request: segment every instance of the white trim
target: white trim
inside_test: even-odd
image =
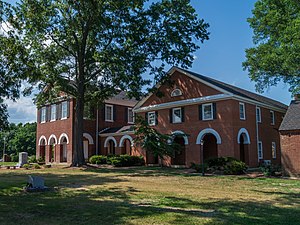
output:
[[[53,137],[55,141],[54,145],[55,144],[59,143],[57,141],[57,140],[56,136],[54,134],[50,135],[50,137],[48,139],[48,145],[50,145],[50,142]]]
[[[112,140],[114,143],[116,148],[118,146],[117,143],[116,139],[114,137],[110,136],[108,137],[107,137],[104,143],[104,147],[109,147],[107,145],[110,140]]]
[[[261,108],[257,106],[256,109],[256,115],[255,113],[256,117],[256,121],[259,123],[263,122],[262,121]],[[259,116],[258,118],[258,113],[257,113],[259,110]]]
[[[272,142],[271,147],[272,159],[276,159],[277,157],[277,151],[276,142]],[[273,156],[273,143],[274,145],[274,153],[275,153]]]
[[[155,111],[150,111],[152,112],[147,112],[147,122],[149,126],[155,126],[156,124],[156,115]],[[149,120],[150,116],[149,118],[149,114],[154,114],[154,123],[150,123]]]
[[[175,97],[183,95],[182,94],[182,93],[181,89],[178,88],[174,89],[171,93],[171,97]],[[178,91],[180,92],[178,95],[174,94],[177,90]]]
[[[123,147],[123,146],[125,139],[129,139],[131,143],[131,146],[133,146],[134,142],[131,136],[127,135],[124,135],[120,140],[119,147]]]
[[[182,131],[177,130],[177,131],[172,132],[171,134],[175,136],[176,136],[176,134],[184,135],[182,137],[184,138],[185,144],[186,145],[188,145],[189,144],[187,135]]]
[[[47,109],[45,106],[41,108],[40,115],[40,123],[46,123],[47,119]],[[44,120],[42,120],[43,110],[45,115],[44,116]]]
[[[214,112],[213,105],[212,103],[206,103],[208,104],[203,104],[202,107],[202,120],[205,121],[209,120],[213,120],[214,116]],[[204,118],[205,112],[204,114],[204,110],[205,106],[210,106],[211,108],[211,117],[209,118]]]
[[[271,125],[275,125],[275,112],[272,110],[270,110],[270,116],[272,113],[271,121]]]
[[[263,159],[263,148],[262,141],[258,141],[258,153],[257,151],[258,156],[258,160]],[[260,152],[259,147],[261,143],[261,157],[259,157],[259,150]]]
[[[57,120],[57,105],[56,104],[52,104],[51,106],[50,104],[50,122],[53,122]],[[52,118],[52,115],[54,114],[54,118]],[[55,114],[53,113],[54,110]],[[54,109],[53,111],[51,110]]]
[[[41,146],[41,141],[44,140],[45,140],[45,145],[47,145],[47,138],[43,135],[39,138],[38,145]]]
[[[127,108],[127,123],[130,124],[134,124],[135,120],[133,108]],[[132,116],[133,121],[129,121],[129,117],[130,119],[129,114],[130,116],[129,112],[131,109],[133,116],[133,118]]]
[[[245,103],[241,102],[239,102],[239,114],[240,120],[246,120],[246,116]],[[240,106],[243,106],[243,117],[241,117]]]
[[[60,117],[61,115],[61,120],[63,120],[67,119],[68,115],[68,101],[67,100],[62,102],[61,103],[61,114]],[[64,118],[63,116],[63,112],[64,112],[63,108],[65,105],[66,109],[66,114]]]
[[[192,105],[196,104],[209,102],[209,103],[217,101],[222,100],[232,99],[233,95],[231,94],[219,94],[215,95],[207,96],[197,98],[174,101],[160,104],[145,106],[147,107],[138,108],[134,108],[134,112],[139,113],[139,112],[154,111],[162,109],[165,109],[179,107],[188,105]]]
[[[58,144],[62,144],[61,140],[64,136],[66,138],[67,142],[66,144],[69,144],[69,139],[67,134],[66,133],[62,133],[59,138]]]
[[[180,107],[176,108],[172,108],[172,123],[176,124],[177,123],[182,123],[182,119],[183,117],[182,112],[182,108]],[[180,110],[180,121],[175,121],[175,118],[174,120],[175,116],[174,110],[175,111],[176,110]]]
[[[245,135],[247,139],[248,140],[244,140],[244,144],[250,144],[250,136],[247,130],[248,129],[242,128],[241,128],[238,133],[237,138],[237,143],[240,144],[240,135],[245,134]]]
[[[105,105],[105,121],[108,122],[114,122],[114,105],[106,104]],[[107,107],[111,107],[111,120],[107,119]]]
[[[196,144],[200,144],[201,142],[201,141],[206,134],[212,134],[216,137],[217,141],[217,144],[221,144],[222,142],[221,143],[221,138],[217,131],[213,130],[215,129],[209,128],[205,128],[207,129],[204,129],[200,132],[199,133],[197,137]]]
[[[87,140],[88,138],[89,144],[94,144],[94,143],[93,139],[91,135],[87,133],[83,133],[83,138],[84,136]]]

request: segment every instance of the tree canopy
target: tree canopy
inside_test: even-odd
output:
[[[208,39],[208,24],[198,17],[189,0],[163,0],[152,2],[145,0],[40,0],[22,0],[17,5],[8,20],[13,28],[11,35],[22,53],[22,57],[17,58],[20,63],[16,68],[22,64],[22,74],[27,76],[29,82],[38,86],[42,92],[36,99],[38,105],[53,101],[62,91],[76,99],[75,114],[75,146],[73,165],[80,165],[84,162],[82,140],[84,102],[93,101],[100,103],[121,89],[128,92],[129,97],[141,98],[143,86],[151,84],[150,80],[144,79],[144,73],[150,74],[157,83],[166,76],[164,70],[167,65],[177,65],[185,68],[191,66],[193,59],[193,54],[199,47],[198,42],[202,42]],[[9,48],[13,49],[13,44],[8,44]]]
[[[253,10],[253,17],[248,19],[250,25],[254,32],[253,40],[255,47],[246,50],[246,60],[243,64],[244,68],[248,70],[250,78],[258,84],[256,86],[259,91],[263,91],[264,89],[277,84],[282,81],[288,84],[292,93],[300,93],[300,4],[299,0],[260,0],[257,1]]]

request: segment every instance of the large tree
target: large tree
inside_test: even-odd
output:
[[[253,11],[253,17],[248,19],[250,25],[254,32],[253,40],[256,47],[246,49],[246,56],[247,60],[243,63],[244,68],[249,71],[249,75],[253,81],[257,82],[257,89],[261,91],[282,81],[288,84],[292,93],[300,93],[300,0],[260,0],[255,3]]]
[[[138,0],[23,0],[14,8],[15,13],[9,20],[15,32],[15,39],[26,51],[26,67],[31,69],[29,76],[31,82],[35,81],[43,91],[37,98],[37,103],[41,104],[47,101],[51,102],[62,91],[76,99],[75,112],[75,124],[73,166],[84,164],[82,140],[84,102],[93,101],[101,102],[115,93],[117,89],[128,91],[130,97],[140,98],[143,85],[151,84],[142,77],[146,73],[154,77],[155,82],[162,80],[165,76],[164,69],[166,65],[178,65],[184,67],[192,66],[193,54],[199,47],[196,41],[202,42],[208,39],[207,25],[203,20],[198,18],[189,0],[162,0],[158,1]]]

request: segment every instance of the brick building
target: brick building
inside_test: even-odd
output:
[[[84,146],[86,158],[94,154],[138,154],[144,156],[148,164],[155,164],[159,161],[141,149],[135,148],[133,141],[134,137],[132,127],[134,121],[133,111],[137,114],[144,116],[150,125],[163,133],[174,134],[174,140],[183,146],[182,152],[164,160],[163,163],[167,165],[175,165],[190,166],[191,162],[200,163],[201,155],[200,147],[202,142],[204,159],[212,157],[231,156],[246,162],[250,167],[255,167],[264,160],[280,165],[280,141],[278,129],[287,108],[284,104],[236,87],[174,66],[169,72],[170,79],[173,85],[162,85],[158,87],[159,92],[163,93],[163,97],[158,97],[154,94],[151,94],[138,103],[126,98],[123,92],[106,102],[103,108],[98,111],[99,120],[97,129],[95,120],[85,120],[85,141]],[[62,121],[58,115],[57,120],[51,123],[51,116],[54,112],[50,113],[53,106],[47,106],[39,109],[38,117],[45,122],[39,121],[37,135],[37,156],[46,155],[46,162],[60,162],[64,161],[71,162],[72,156],[72,128],[74,100],[70,100],[56,104],[58,114],[65,118],[62,114],[65,110],[63,104],[67,104],[67,117]],[[44,119],[44,114],[49,115]]]
[[[300,100],[299,96],[295,96],[295,100],[292,101],[285,116],[281,125],[279,129],[280,133],[281,145],[281,153],[282,151],[281,159],[282,165],[285,173],[289,175],[300,176]]]

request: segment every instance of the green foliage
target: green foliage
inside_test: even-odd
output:
[[[10,157],[12,162],[18,162],[19,158],[19,156],[14,154],[11,154]]]
[[[224,166],[224,174],[231,175],[235,175],[242,174],[246,171],[247,167],[247,166],[244,162],[237,160],[233,160],[229,162]]]
[[[8,18],[13,30],[6,41],[2,58],[11,59],[12,71],[25,77],[30,84],[37,85],[41,92],[36,98],[36,102],[40,106],[46,102],[55,101],[59,93],[64,92],[76,99],[75,120],[75,151],[73,165],[80,165],[84,163],[83,150],[82,142],[84,107],[84,103],[91,102],[101,103],[106,99],[116,93],[119,89],[128,91],[129,97],[141,98],[144,85],[151,85],[151,80],[142,75],[147,71],[157,83],[168,76],[164,71],[168,65],[176,65],[186,68],[192,65],[194,52],[199,49],[199,43],[208,40],[208,24],[198,17],[189,0],[162,0],[151,2],[144,0],[122,1],[89,1],[23,0],[14,9]],[[10,54],[6,54],[5,51],[14,51]]]
[[[217,158],[212,158],[205,160],[205,162],[208,166],[208,167],[216,169],[220,169],[226,165],[228,163],[233,162],[231,161],[236,161],[236,159],[231,157],[219,157]]]
[[[172,141],[174,138],[174,136],[170,134],[163,134],[159,132],[154,128],[148,125],[147,121],[145,121],[142,117],[138,116],[136,116],[135,124],[136,122],[136,124],[134,128],[135,132],[135,140],[134,140],[136,145],[141,147],[147,151],[152,153],[155,157],[158,156],[161,158],[165,157],[163,156],[168,156],[173,157],[175,152],[179,152],[182,150],[182,146]]]
[[[36,169],[41,169],[41,168],[38,164],[34,164],[33,168]]]
[[[37,160],[38,163],[45,163],[45,157],[39,157]]]
[[[35,155],[30,156],[28,158],[28,162],[31,163],[37,163],[37,160]]]
[[[90,156],[89,162],[92,164],[107,164],[107,157],[102,155],[95,155],[91,157]]]
[[[29,164],[24,164],[22,167],[22,168],[27,169],[31,168],[32,166]]]
[[[267,176],[274,176],[280,173],[281,171],[281,167],[278,165],[268,164],[270,165],[262,164],[260,167],[260,169],[266,177]]]
[[[191,166],[191,168],[197,170],[195,171],[199,173],[202,172],[202,164],[198,164],[192,163]],[[207,172],[208,166],[205,162],[204,165],[204,172]]]
[[[255,7],[252,12],[254,17],[247,19],[254,32],[253,42],[256,46],[246,50],[246,54],[247,60],[243,63],[244,69],[247,69],[252,80],[258,83],[256,86],[259,91],[263,90],[282,81],[290,85],[290,91],[297,93],[300,91],[299,79],[300,73],[300,18],[300,4],[299,0],[260,0],[255,3]]]
[[[107,163],[117,167],[122,167],[137,166],[141,166],[145,164],[145,162],[142,156],[135,156],[125,155],[121,155],[119,156],[112,156],[107,158]]]

